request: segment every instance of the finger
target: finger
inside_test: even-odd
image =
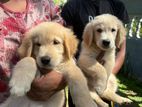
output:
[[[53,90],[57,90],[62,88],[63,85],[61,84],[64,84],[65,79],[64,78],[62,74],[54,71],[53,71],[49,73],[40,77],[41,78],[37,78],[33,81],[32,86],[32,87],[36,88],[40,88],[37,90],[48,90],[46,91]],[[61,88],[60,87],[61,85]]]
[[[33,91],[29,91],[27,94],[28,97],[34,100],[43,101],[49,99],[52,95],[56,93],[56,91],[49,91],[51,92],[43,91],[39,91],[37,92],[36,90],[36,92],[32,90]]]

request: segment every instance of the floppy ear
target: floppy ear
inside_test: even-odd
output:
[[[30,36],[28,32],[27,34],[26,32],[25,37],[22,42],[22,43],[18,49],[18,54],[20,57],[21,58],[29,56],[31,56],[32,52],[33,45],[31,36]]]
[[[118,30],[115,43],[116,43],[116,47],[119,48],[120,48],[120,46],[124,39],[126,35],[126,31],[124,26],[122,22],[120,21],[118,21]]]
[[[88,23],[85,28],[83,34],[83,39],[84,43],[88,46],[92,46],[91,45],[93,41],[93,37],[94,33],[93,32],[93,28],[92,23]]]
[[[65,55],[67,59],[69,59],[73,57],[77,50],[78,42],[78,41],[75,35],[73,35],[73,32],[69,30],[67,34],[66,33],[64,37],[64,41]]]

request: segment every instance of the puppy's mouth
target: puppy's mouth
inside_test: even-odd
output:
[[[105,50],[111,49],[110,48],[110,46],[104,46],[103,44],[102,48]]]
[[[41,64],[37,63],[37,66],[41,74],[45,74],[48,73],[53,70],[53,68],[50,64],[46,65],[44,65],[40,63]]]
[[[40,67],[39,65],[38,68],[41,74],[46,74],[53,70],[52,68]]]
[[[52,59],[48,56],[44,56],[42,57],[37,58],[37,64],[39,71],[40,69],[41,74],[45,74],[51,71],[52,69],[53,71],[54,65],[52,65],[51,60]]]
[[[105,51],[109,50],[113,48],[111,45],[111,42],[108,40],[105,40],[101,41],[98,45],[98,47]]]
[[[101,50],[106,51],[110,49],[110,47],[108,45],[107,47],[103,45],[98,45],[98,46]]]

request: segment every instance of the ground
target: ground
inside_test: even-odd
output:
[[[120,106],[123,107],[142,107],[142,82],[139,81],[135,79],[129,78],[128,77],[128,76],[122,74],[118,74],[117,79],[118,77],[118,85],[119,83],[118,87],[119,85],[118,89],[118,93],[123,96],[127,97],[133,101],[133,103],[129,105],[125,106],[125,105]]]

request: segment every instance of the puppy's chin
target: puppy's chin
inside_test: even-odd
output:
[[[53,66],[49,65],[45,66],[37,64],[39,70],[41,74],[45,74],[48,73],[54,69],[52,68],[56,68]]]
[[[49,69],[42,67],[38,67],[39,70],[41,74],[46,74],[50,72],[51,70],[52,72],[52,68],[47,68]]]
[[[102,45],[98,45],[99,48],[104,51],[108,51],[114,49],[115,49],[115,47],[109,46],[107,47]]]

